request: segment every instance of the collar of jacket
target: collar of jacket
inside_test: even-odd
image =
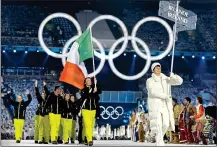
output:
[[[191,111],[190,110],[193,106],[194,105],[190,104],[185,108],[187,108],[187,112]]]
[[[169,78],[162,73],[160,74],[160,78],[158,78],[158,76],[156,74],[152,73],[152,77],[155,81],[159,81],[162,80],[160,79],[165,80]]]

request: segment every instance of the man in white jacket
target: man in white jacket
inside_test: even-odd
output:
[[[170,127],[173,130],[175,130],[175,125],[174,121],[173,110],[171,94],[171,85],[181,85],[183,81],[183,79],[179,76],[172,73],[170,77],[165,76],[161,71],[161,67],[160,63],[153,63],[151,67],[152,72],[152,77],[148,78],[146,82],[146,86],[148,93],[148,107],[150,123],[151,134],[155,134],[156,140],[156,145],[159,146],[164,146],[164,144],[163,137]]]

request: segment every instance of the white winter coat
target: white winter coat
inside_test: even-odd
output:
[[[146,86],[148,93],[148,99],[147,104],[148,102],[148,108],[150,124],[150,128],[153,133],[157,131],[157,117],[160,110],[161,109],[162,101],[166,101],[166,104],[168,111],[164,113],[169,113],[169,114],[170,126],[173,131],[175,130],[175,124],[174,120],[173,109],[171,93],[171,85],[180,85],[183,83],[183,79],[180,76],[172,74],[171,77],[168,77],[161,73],[160,78],[157,78],[157,77],[153,72],[152,77],[150,77],[146,82]],[[163,89],[163,91],[160,90]]]

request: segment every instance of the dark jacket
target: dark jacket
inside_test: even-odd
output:
[[[68,101],[64,100],[63,103],[62,119],[63,118],[76,120],[76,116],[77,112],[75,104],[70,101],[71,100]]]
[[[32,98],[30,94],[27,95],[28,99],[27,101],[18,102],[13,100],[10,98],[10,102],[14,107],[14,119],[25,119],[25,116],[26,108],[30,103],[32,100]],[[9,95],[8,95],[9,97],[11,96]]]
[[[72,104],[72,108],[73,120],[76,120],[78,114],[80,109],[79,108],[77,104],[75,103],[77,102],[71,102]]]
[[[36,115],[40,115],[43,116],[48,115],[49,109],[45,108],[45,104],[46,104],[49,93],[49,92],[46,86],[44,86],[44,88],[46,95],[45,99],[44,100],[39,92],[39,91],[38,87],[35,87],[35,93],[38,101],[37,112],[36,110]]]
[[[101,94],[101,90],[97,84],[97,90],[94,94],[94,85],[89,89],[90,88],[86,87],[81,91],[81,96],[82,102],[81,107],[84,102],[84,107],[83,105],[82,109],[92,110],[96,110],[98,109],[98,105],[99,99],[100,99],[99,94]],[[93,89],[91,91],[90,93],[90,89]]]
[[[60,114],[62,113],[63,105],[63,100],[62,96],[58,95],[57,97],[54,93],[55,92],[53,92],[49,94],[47,98],[47,102],[46,102],[44,107],[49,110],[49,113]]]
[[[74,104],[76,108],[76,112],[77,114],[75,115],[78,115],[79,111],[80,113],[81,107],[81,106],[83,102],[82,98],[78,99],[74,102]]]

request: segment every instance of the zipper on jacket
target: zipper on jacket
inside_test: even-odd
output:
[[[42,115],[44,110],[44,105],[42,101],[42,107],[41,105],[42,109]]]
[[[57,115],[58,113],[58,96],[57,98]]]
[[[44,103],[43,109],[44,111],[44,108],[47,103],[47,102],[50,97],[50,94],[47,98],[46,100],[45,98],[45,104]],[[51,103],[51,107],[52,109],[52,105]],[[51,110],[50,110],[51,112],[53,111]],[[46,110],[47,112],[47,109]]]
[[[96,109],[96,105],[95,100],[94,98],[94,103]]]
[[[19,103],[18,108],[18,118],[19,120],[20,108],[20,104],[22,103]]]
[[[90,111],[91,109],[91,97],[90,99]]]
[[[23,113],[23,117],[24,117],[25,111],[24,109]]]

